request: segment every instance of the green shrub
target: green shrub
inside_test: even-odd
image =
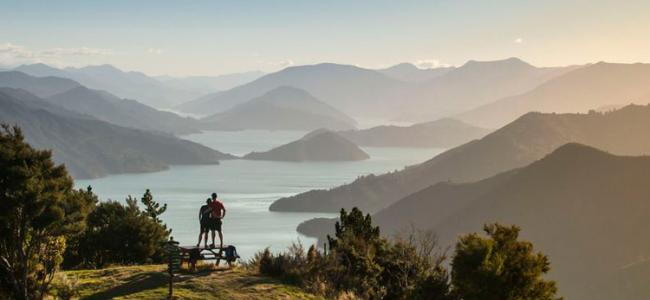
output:
[[[170,232],[162,222],[154,215],[140,209],[135,198],[129,196],[126,200],[126,205],[115,201],[101,202],[88,217],[85,232],[74,240],[74,247],[67,248],[66,267],[76,267],[81,266],[99,268],[111,264],[131,264],[158,263],[163,261],[164,255],[162,248],[164,243],[169,239]]]

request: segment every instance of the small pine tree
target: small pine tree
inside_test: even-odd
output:
[[[161,207],[161,204],[154,201],[153,197],[149,189],[146,189],[145,193],[141,199],[142,204],[145,206],[145,213],[157,222],[162,223],[159,217],[161,215],[165,212],[167,208],[167,204],[163,204]]]
[[[556,299],[557,288],[555,282],[543,279],[542,276],[550,270],[550,263],[546,255],[533,252],[533,246],[530,242],[518,240],[520,229],[516,226],[505,226],[498,224],[489,224],[483,228],[489,237],[485,238],[474,233],[460,237],[456,247],[455,255],[452,262],[452,280],[453,292],[462,300],[516,300],[525,299],[548,300]]]

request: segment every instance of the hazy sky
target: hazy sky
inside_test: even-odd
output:
[[[39,61],[61,66],[110,63],[127,70],[139,70],[151,74],[196,75],[212,75],[253,70],[274,71],[289,65],[334,62],[376,68],[402,62],[420,63],[424,65],[446,64],[459,65],[470,59],[487,60],[516,56],[539,66],[565,65],[599,61],[626,62],[650,62],[650,0],[607,1],[587,0],[500,1],[496,0],[470,1],[270,1],[201,1],[197,0],[173,1],[16,1],[0,0],[0,66]]]

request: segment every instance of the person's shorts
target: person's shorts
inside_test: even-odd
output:
[[[211,219],[206,219],[201,221],[200,222],[200,232],[206,232],[210,230],[211,226]]]
[[[215,219],[211,219],[210,222],[209,228],[210,230],[221,231],[222,227],[222,220],[218,218],[213,218]]]

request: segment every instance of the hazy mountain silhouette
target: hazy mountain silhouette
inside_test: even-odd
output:
[[[18,125],[22,128],[28,142],[37,148],[52,149],[56,162],[65,164],[69,172],[76,178],[88,178],[104,176],[110,174],[145,172],[162,170],[173,164],[215,164],[220,159],[229,159],[233,157],[192,142],[179,139],[170,135],[160,134],[117,126],[90,117],[66,110],[59,106],[51,104],[23,90],[0,88],[0,122]]]
[[[551,79],[575,68],[576,67],[548,68],[537,68],[517,58],[511,58],[503,60],[487,61],[469,61],[460,67],[451,70],[444,75],[419,84],[413,97],[416,101],[402,110],[402,119],[421,121],[435,119],[448,116],[490,103],[504,97],[516,95],[526,92]]]
[[[327,63],[314,65],[290,67],[278,72],[266,75],[250,83],[225,91],[207,95],[179,106],[178,110],[199,114],[209,114],[224,111],[236,105],[247,101],[280,86],[291,86],[305,90],[324,102],[356,118],[381,119],[400,118],[406,120],[431,120],[462,112],[497,100],[503,97],[522,93],[532,89],[548,79],[558,75],[571,68],[537,68],[515,58],[489,62],[479,62],[471,61],[444,74],[422,82],[407,82],[390,77],[377,70],[370,70],[352,66]]]
[[[454,147],[472,140],[485,136],[489,130],[473,126],[457,120],[451,119],[441,119],[431,122],[415,124],[407,127],[397,126],[379,126],[362,130],[339,131],[338,133],[359,146],[386,147],[425,147],[448,148]]]
[[[40,97],[48,97],[80,86],[80,84],[72,80],[63,78],[53,77],[36,77],[17,71],[8,71],[4,72],[0,72],[0,87],[5,87],[21,89],[28,91],[33,94]]]
[[[650,106],[628,106],[622,109],[608,113],[574,114],[554,114],[528,113],[510,124],[480,139],[449,150],[424,163],[406,168],[399,172],[361,177],[352,183],[328,190],[316,190],[281,199],[273,203],[269,209],[279,211],[319,211],[336,212],[342,207],[349,208],[356,206],[368,212],[375,212],[412,193],[442,181],[469,182],[486,178],[504,171],[524,166],[543,157],[565,143],[577,142],[597,147],[616,154],[627,155],[637,155],[650,153],[650,140],[646,137],[650,129]]]
[[[200,92],[196,91],[176,89],[168,86],[161,82],[140,72],[126,72],[109,65],[88,66],[80,68],[71,68],[59,69],[43,64],[32,64],[17,67],[16,70],[35,76],[53,76],[72,79],[87,87],[94,89],[104,90],[123,98],[136,99],[141,102],[148,105],[159,108],[169,107],[189,100],[199,96]]]
[[[418,228],[434,229],[443,246],[453,246],[457,235],[479,231],[485,223],[497,222],[521,225],[523,237],[533,242],[536,248],[549,256],[552,263],[551,277],[558,280],[561,295],[569,299],[647,299],[650,295],[643,278],[647,281],[647,273],[637,274],[632,268],[636,265],[648,263],[647,258],[650,254],[650,240],[645,237],[650,224],[650,157],[631,157],[615,156],[580,144],[566,144],[546,157],[523,168],[509,171],[479,182],[462,184],[440,183],[409,196],[376,214],[373,218],[387,236],[413,225]],[[615,280],[617,275],[627,276]]]
[[[402,63],[383,69],[376,70],[379,72],[392,78],[407,82],[421,82],[428,81],[434,78],[444,75],[450,71],[454,69],[454,67],[443,67],[427,69],[421,69],[412,64],[408,63]]]
[[[208,122],[217,122],[238,128],[247,129],[288,130],[311,130],[325,128],[336,130],[356,128],[356,122],[345,114],[317,99],[304,90],[284,86],[273,89],[261,96],[234,107],[224,112],[202,119]]]
[[[250,83],[222,92],[207,95],[178,107],[181,111],[200,114],[210,114],[224,111],[237,105],[264,94],[278,87],[289,86],[305,90],[320,100],[349,114],[366,115],[376,115],[385,112],[378,112],[388,100],[395,96],[393,91],[406,83],[390,78],[374,70],[369,70],[347,65],[324,63],[324,64],[290,67],[278,72],[266,75]]]
[[[522,114],[530,111],[551,112],[587,112],[587,110],[614,104],[638,102],[639,98],[644,98],[643,104],[648,102],[650,94],[650,64],[617,64],[601,62],[574,70],[555,78],[524,94],[510,97],[495,102],[458,115],[461,120],[487,128],[496,128],[513,120]]]
[[[259,160],[292,161],[347,161],[364,160],[370,158],[367,154],[357,146],[336,133],[328,130],[317,130],[306,135],[302,138],[296,141],[277,147],[265,152],[253,152],[248,154],[243,157],[244,159]]]
[[[121,99],[107,92],[89,89],[85,87],[81,86],[50,97],[45,100],[60,105],[69,110],[84,114],[90,115],[100,120],[122,126],[146,130],[166,132],[174,134],[186,134],[199,132],[200,125],[198,121],[194,119],[181,117],[170,112],[160,111],[138,102],[134,100]]]
[[[252,81],[264,75],[264,73],[260,71],[249,71],[251,72],[236,73],[213,76],[190,76],[186,77],[158,76],[154,78],[162,82],[167,86],[181,90],[187,90],[200,92],[205,94],[229,89]]]

